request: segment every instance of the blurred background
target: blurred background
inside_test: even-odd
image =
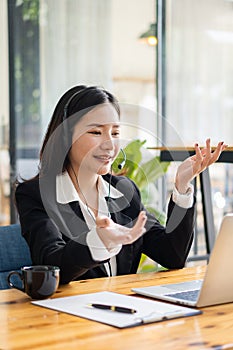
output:
[[[81,84],[100,85],[114,93],[122,105],[122,122],[132,127],[125,131],[124,139],[147,139],[146,147],[190,147],[196,142],[203,146],[207,137],[211,137],[213,145],[222,140],[232,147],[233,120],[233,0],[48,0],[0,0],[0,50],[1,54],[0,75],[1,79],[0,92],[0,225],[17,222],[17,213],[14,206],[13,183],[18,175],[28,179],[37,172],[38,156],[43,136],[56,103],[64,91],[75,85]],[[217,232],[222,217],[225,213],[233,211],[233,168],[231,162],[214,164],[210,169],[211,187],[215,227]],[[172,162],[166,174],[166,187],[158,183],[158,188],[166,202],[172,190],[175,170],[179,163]],[[202,215],[198,215],[199,232],[203,231]],[[202,200],[197,192],[198,203]]]

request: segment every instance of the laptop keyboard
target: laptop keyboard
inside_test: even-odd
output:
[[[197,300],[199,292],[199,289],[195,289],[197,290],[181,291],[183,292],[172,293],[166,294],[166,296],[170,296],[176,298],[184,300],[195,301]]]

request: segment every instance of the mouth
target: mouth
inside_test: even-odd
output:
[[[113,161],[113,156],[107,155],[95,155],[94,158],[98,161],[102,163],[109,163]]]

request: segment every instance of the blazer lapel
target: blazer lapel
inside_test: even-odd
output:
[[[132,221],[130,217],[126,215],[122,212],[125,208],[129,207],[129,203],[127,199],[125,197],[113,198],[109,197],[111,198],[106,197],[107,205],[108,205],[108,209],[112,219],[117,223],[121,225],[125,225],[129,226],[131,222]]]

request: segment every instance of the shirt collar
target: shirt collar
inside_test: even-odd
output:
[[[65,172],[56,176],[56,198],[58,203],[65,204],[76,201],[80,201],[80,198],[78,194],[68,173],[69,172]],[[103,176],[99,176],[98,185],[98,189],[100,197],[105,198],[103,197],[118,198],[123,196],[123,194],[122,193],[110,184],[101,177]]]

